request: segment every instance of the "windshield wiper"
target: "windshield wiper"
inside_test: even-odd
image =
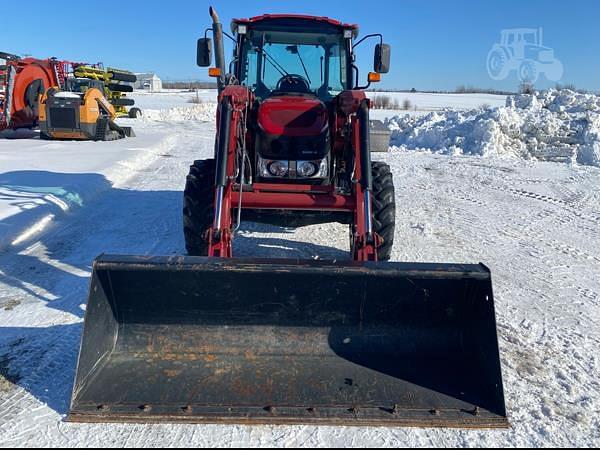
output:
[[[258,50],[265,55],[265,60],[269,62],[282,76],[288,76],[290,75],[272,56],[268,54],[264,48],[265,47],[260,47]]]
[[[301,56],[299,48],[296,44],[292,46],[288,46],[287,49],[289,51],[293,54],[297,54],[299,58],[301,64],[303,68],[305,74],[310,85],[312,82],[309,75],[306,67],[302,57]]]
[[[307,70],[307,69],[298,49],[298,51],[297,53],[304,71],[309,82],[309,84],[312,84],[312,82]]]

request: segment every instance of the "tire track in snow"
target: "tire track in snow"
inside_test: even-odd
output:
[[[349,442],[360,445],[444,445],[448,446],[563,445],[593,445],[598,423],[588,412],[598,410],[597,396],[598,390],[598,332],[580,312],[591,315],[593,300],[589,299],[585,309],[575,310],[573,298],[598,295],[598,280],[562,267],[586,262],[579,253],[557,251],[553,241],[561,243],[571,229],[591,237],[578,217],[560,224],[561,206],[497,190],[480,182],[490,176],[486,168],[454,166],[450,171],[446,158],[397,156],[393,160],[399,210],[395,259],[442,261],[479,258],[492,266],[496,293],[500,342],[507,398],[513,430],[497,433],[475,431],[308,427],[255,427],[107,425],[85,426],[59,423],[61,407],[41,405],[45,394],[55,403],[66,405],[70,393],[62,393],[58,385],[72,383],[72,369],[64,369],[77,351],[80,326],[77,319],[68,332],[57,329],[35,338],[49,353],[18,364],[25,367],[37,364],[41,369],[16,401],[10,403],[11,420],[0,429],[0,436],[16,445],[31,442],[53,445],[158,445],[162,444],[213,445],[328,445],[339,446]],[[135,253],[182,253],[180,195],[187,168],[192,160],[211,156],[213,126],[202,129],[211,137],[206,137],[195,128],[179,128],[178,146],[133,178],[95,201],[93,208],[81,212],[45,238],[28,256],[44,260],[51,257],[76,266],[86,266],[99,251]],[[342,257],[348,250],[346,227],[334,225],[317,226],[293,231],[247,223],[234,246],[237,255]],[[61,279],[47,289],[63,298],[55,301],[74,310],[86,295],[87,279]],[[501,183],[513,187],[517,183],[508,172],[502,171]],[[586,240],[564,242],[575,251]],[[599,266],[592,260],[587,274]],[[71,354],[63,360],[56,353]],[[47,314],[52,302],[40,312]],[[17,263],[26,268],[30,260]],[[57,357],[55,367],[48,360]]]
[[[509,214],[503,217],[504,221],[500,222],[494,221],[494,225],[500,223],[503,225],[495,227],[502,233],[516,241],[522,241],[529,242],[532,250],[539,243],[552,250],[552,255],[562,254],[570,257],[579,262],[589,262],[600,263],[600,257],[594,255],[589,252],[576,247],[567,243],[559,241],[550,237],[542,230],[536,229],[539,223],[547,218],[557,218],[563,225],[572,224],[572,220],[561,221],[561,215],[548,210],[542,210],[528,220],[522,220],[518,218],[512,218]],[[492,205],[490,201],[484,201],[479,197],[472,196],[469,192],[466,192],[451,188],[449,197],[475,205],[483,211],[487,211],[491,209]],[[577,227],[582,231],[596,233],[597,229],[584,226]],[[560,206],[567,203],[562,201],[551,202],[555,205]],[[505,189],[506,192],[512,192],[516,189]],[[510,232],[511,228],[516,228],[516,232]],[[469,222],[473,224],[473,219]],[[492,226],[490,223],[490,230]]]
[[[498,263],[492,263],[499,314],[498,318],[508,406],[513,413],[513,425],[521,416],[525,421],[516,426],[522,430],[528,428],[528,435],[536,435],[535,427],[527,424],[528,418],[513,411],[520,409],[543,422],[564,421],[572,427],[595,425],[587,414],[586,404],[565,380],[572,379],[584,372],[589,376],[580,381],[582,388],[592,392],[599,392],[588,374],[595,373],[589,365],[578,360],[577,349],[593,352],[594,345],[562,323],[566,305],[557,294],[569,289],[568,299],[575,295],[588,300],[584,304],[587,310],[597,305],[593,286],[598,284],[597,277],[587,277],[590,287],[565,287],[565,275],[571,277],[570,268],[552,272],[552,265],[569,267],[572,263],[585,265],[590,273],[598,272],[600,259],[590,250],[597,246],[597,239],[587,252],[558,237],[573,238],[572,228],[576,237],[597,235],[597,228],[588,225],[590,217],[573,211],[575,207],[581,207],[584,211],[595,203],[584,204],[591,197],[569,193],[569,201],[542,194],[535,194],[511,185],[514,181],[508,176],[500,186],[474,182],[448,183],[455,175],[461,179],[469,178],[441,171],[442,176],[436,180],[439,189],[436,194],[451,203],[451,211],[446,218],[452,227],[465,230],[482,259],[490,257]],[[531,327],[530,321],[521,321],[519,325],[512,324],[512,317],[520,315],[523,306],[531,312],[526,315],[545,318],[542,327]],[[520,289],[533,300],[522,306],[503,288],[516,283],[522,284]],[[521,198],[539,201],[549,206],[540,211],[537,207],[522,209],[515,201],[515,192]],[[535,392],[538,402],[528,403],[522,392]],[[573,361],[571,368],[563,369],[564,360]],[[524,340],[510,338],[523,334],[532,336]],[[575,314],[567,322],[580,321]],[[560,393],[554,399],[550,392]],[[493,247],[493,253],[488,251],[488,244]],[[512,256],[503,262],[503,255]],[[591,339],[599,344],[597,337]],[[565,210],[569,219],[564,219]],[[505,308],[511,313],[502,313]],[[575,201],[583,204],[574,206]]]
[[[571,202],[541,194],[539,194],[522,189],[504,188],[515,195],[521,196],[551,204],[563,207],[569,211],[569,213],[582,220],[588,221],[596,225],[600,225],[600,216],[584,214],[577,210],[575,208]]]

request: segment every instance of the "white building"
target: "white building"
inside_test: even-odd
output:
[[[162,81],[156,74],[152,73],[136,73],[137,80],[133,87],[136,89],[142,89],[146,90],[150,92],[158,92],[162,91]]]

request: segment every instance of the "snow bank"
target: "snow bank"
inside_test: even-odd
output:
[[[168,121],[172,122],[185,121],[202,121],[200,122],[214,121],[215,118],[217,103],[202,103],[183,107],[176,107],[164,110],[147,109],[143,111],[143,119],[151,121]]]
[[[461,154],[487,156],[510,157],[548,161],[575,163],[600,167],[600,96],[578,93],[568,90],[550,90],[532,95],[519,95],[508,97],[504,107],[475,109],[464,111],[446,110],[419,117],[397,116],[386,121],[392,132],[391,145],[393,149],[403,151],[414,150],[445,154]]]

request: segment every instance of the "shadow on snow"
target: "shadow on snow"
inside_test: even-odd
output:
[[[0,294],[0,308],[6,308],[9,301],[17,310],[21,302],[42,301],[51,309],[71,314],[78,323],[40,328],[0,327],[0,366],[8,377],[58,413],[67,414],[81,335],[81,328],[93,258],[102,253],[171,255],[184,253],[181,212],[182,208],[182,191],[142,191],[113,188],[103,175],[93,173],[71,174],[40,171],[17,171],[0,174],[0,200],[18,209],[18,213],[0,221],[0,249],[8,230],[20,230],[51,214],[57,224],[39,237],[16,243],[13,236],[0,252]],[[234,255],[265,258],[272,257],[310,258],[317,256],[327,259],[349,259],[348,252],[311,243],[251,235],[252,233],[285,234],[292,231],[269,225],[245,223],[234,240]]]

